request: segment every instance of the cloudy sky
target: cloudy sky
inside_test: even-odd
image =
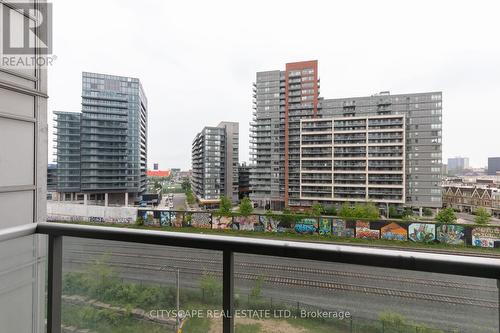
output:
[[[217,125],[219,121],[238,121],[240,125],[240,161],[248,160],[248,138],[252,107],[252,86],[256,71],[283,69],[286,62],[318,59],[321,82],[321,97],[330,98],[368,95],[387,90],[396,93],[443,91],[443,160],[458,155],[470,157],[472,166],[486,166],[487,156],[500,156],[500,21],[498,17],[500,2],[496,1],[303,1],[168,1],[92,0],[82,1],[54,0],[54,52],[58,59],[49,71],[49,110],[79,111],[81,99],[81,71],[92,71],[140,78],[149,100],[149,163],[159,162],[161,168],[190,168],[191,142],[195,134],[206,125]]]

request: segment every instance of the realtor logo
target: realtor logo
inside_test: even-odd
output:
[[[6,55],[47,55],[52,53],[52,3],[37,3],[36,5],[31,2],[1,2],[1,22],[0,27],[2,30],[1,36],[2,40],[1,46],[1,54]]]

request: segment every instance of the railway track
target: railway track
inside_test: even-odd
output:
[[[401,277],[368,273],[362,273],[329,269],[324,269],[308,267],[248,262],[235,262],[236,268],[256,269],[275,272],[279,271],[297,274],[312,274],[335,278],[341,277],[346,278],[364,279],[388,282],[408,283],[409,284],[448,288],[457,288],[478,291],[497,292],[497,287],[490,287],[478,284],[468,283],[462,283],[446,280]],[[161,260],[167,262],[171,261],[213,265],[220,265],[223,263],[219,260],[213,259],[157,255],[137,254],[123,253],[104,251],[83,251],[71,250],[67,252],[79,255],[86,255],[90,254],[99,255],[103,255],[108,254],[114,257],[144,258],[156,260]]]
[[[356,292],[381,296],[397,297],[407,299],[412,299],[420,301],[427,301],[470,306],[475,306],[494,309],[498,309],[498,302],[490,300],[433,293],[428,293],[369,286],[344,283],[338,283],[325,281],[278,276],[274,275],[273,276],[250,273],[235,272],[235,278],[240,279],[253,281],[261,278],[264,282],[277,285],[293,287],[299,286],[325,290],[332,290],[350,292]],[[120,262],[114,261],[106,264],[110,266],[131,269],[155,271],[164,271],[169,270],[163,265],[144,263],[139,265],[126,262]],[[222,276],[222,270],[218,269],[188,268],[181,268],[183,274],[191,274],[199,276],[206,273],[216,276]],[[72,259],[66,259],[65,262],[80,264],[89,264],[88,260]]]

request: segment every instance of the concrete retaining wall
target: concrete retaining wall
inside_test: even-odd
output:
[[[101,223],[133,223],[136,219],[138,212],[137,208],[131,207],[110,207],[59,202],[47,201],[47,220],[55,222],[70,221],[79,221]]]

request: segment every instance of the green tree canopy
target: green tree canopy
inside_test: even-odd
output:
[[[312,205],[311,208],[310,213],[311,211],[311,215],[315,216],[319,216],[324,213],[324,209],[321,203],[316,203]]]
[[[379,219],[379,211],[377,207],[373,203],[361,204],[356,204],[353,208],[345,201],[339,212],[339,216],[344,218],[363,219]]]
[[[476,212],[475,223],[484,225],[489,223],[491,219],[491,214],[483,207],[479,207]]]
[[[453,209],[451,208],[447,208],[443,209],[437,214],[435,219],[436,219],[437,222],[447,224],[454,223],[457,219],[457,217]]]
[[[424,216],[429,217],[433,215],[433,213],[432,209],[426,207],[425,209],[424,207],[422,212]]]
[[[231,214],[232,207],[232,203],[230,199],[225,196],[221,196],[219,206],[218,212],[221,216],[222,215],[226,216]]]
[[[252,201],[247,197],[246,197],[241,200],[239,207],[239,213],[244,216],[248,216],[253,213],[254,209]]]

